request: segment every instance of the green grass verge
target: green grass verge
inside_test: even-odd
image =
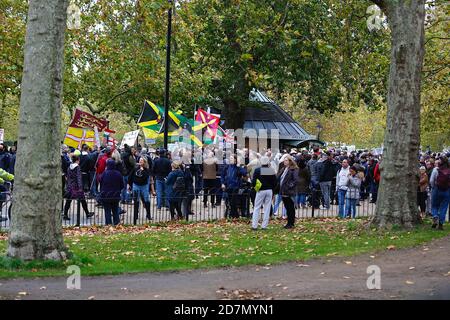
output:
[[[232,222],[221,221],[206,223],[180,224],[167,224],[139,227],[122,228],[118,229],[108,228],[75,229],[66,231],[65,241],[74,257],[66,262],[40,261],[26,263],[4,257],[7,244],[4,239],[0,244],[0,278],[34,277],[41,276],[65,276],[68,265],[79,265],[83,276],[129,273],[152,271],[162,271],[233,266],[273,264],[290,261],[304,261],[316,257],[339,256],[346,257],[363,253],[385,250],[389,247],[394,249],[416,246],[450,234],[449,227],[444,231],[431,230],[429,223],[419,226],[412,230],[406,231],[396,229],[384,232],[366,229],[367,219],[358,219],[353,221],[329,219],[317,220],[298,221],[296,228],[292,230],[283,230],[281,222],[271,222],[267,230],[252,231],[247,221]]]

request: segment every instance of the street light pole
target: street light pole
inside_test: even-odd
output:
[[[168,0],[170,5],[168,12],[168,28],[167,32],[166,63],[166,70],[165,93],[165,97],[164,104],[165,108],[164,119],[164,149],[166,149],[167,151],[168,145],[169,119],[169,108],[170,86],[170,74],[171,52],[171,43],[172,21],[172,0]]]

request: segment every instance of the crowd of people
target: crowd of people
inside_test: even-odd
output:
[[[226,209],[225,216],[232,218],[244,217],[252,218],[252,228],[256,230],[259,224],[261,209],[263,213],[262,229],[267,228],[271,216],[278,216],[280,204],[284,204],[280,214],[287,222],[284,228],[293,228],[295,223],[295,209],[310,207],[320,210],[330,210],[332,205],[337,205],[339,218],[355,218],[361,201],[376,203],[380,181],[380,164],[383,156],[362,150],[350,152],[336,148],[325,150],[316,147],[311,150],[298,150],[294,148],[274,153],[269,149],[259,153],[247,149],[237,150],[231,154],[226,154],[216,148],[194,149],[182,149],[171,152],[161,149],[136,148],[125,145],[122,150],[108,148],[90,149],[86,144],[79,150],[72,150],[62,145],[62,178],[66,203],[64,207],[64,219],[69,220],[68,212],[72,199],[80,199],[87,217],[93,216],[85,204],[85,194],[92,196],[105,210],[106,224],[118,224],[124,211],[119,205],[134,203],[134,218],[138,217],[140,202],[144,206],[147,219],[152,220],[150,205],[151,196],[156,198],[156,207],[158,211],[168,208],[172,219],[188,219],[192,213],[192,201],[196,198],[202,198],[204,207],[213,209],[224,201]],[[443,228],[449,197],[450,188],[441,186],[448,178],[448,157],[444,154],[421,153],[418,158],[418,206],[422,215],[432,215],[434,228]]]
[[[65,202],[62,209],[64,220],[70,220],[69,211],[73,200],[79,200],[87,218],[93,217],[94,213],[89,211],[86,196],[96,199],[98,207],[104,207],[106,224],[120,224],[120,214],[126,213],[120,204],[133,204],[134,218],[139,217],[139,208],[142,202],[148,221],[153,219],[150,205],[151,197],[155,197],[157,211],[168,209],[172,219],[187,219],[193,214],[192,203],[195,198],[201,198],[204,208],[212,208],[225,204],[225,216],[231,218],[247,217],[252,219],[252,228],[256,230],[259,224],[260,212],[263,211],[262,228],[267,228],[271,216],[280,216],[287,221],[285,228],[292,228],[295,223],[295,209],[311,207],[318,210],[330,210],[332,205],[338,205],[338,218],[355,218],[361,201],[376,203],[381,176],[380,167],[382,156],[365,150],[349,152],[345,149],[333,148],[326,150],[315,147],[310,150],[294,148],[275,152],[269,149],[259,153],[244,148],[228,154],[216,148],[178,149],[170,153],[166,150],[125,146],[120,150],[107,147],[100,148],[84,145],[78,150],[61,145],[61,173]],[[421,216],[433,216],[433,228],[443,228],[450,200],[450,172],[447,153],[421,152],[417,158],[418,178],[417,203]],[[0,168],[14,175],[16,145],[9,147],[0,143]]]

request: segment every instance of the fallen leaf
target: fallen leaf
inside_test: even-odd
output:
[[[22,296],[28,295],[28,293],[24,291],[22,292],[18,292],[18,295],[24,295]]]
[[[372,255],[369,257],[373,259],[376,257]]]
[[[414,267],[409,267],[409,270],[414,270],[416,268]]]
[[[324,272],[319,273],[322,275],[323,275],[326,273]]]
[[[275,285],[277,286],[275,287],[279,287],[283,284],[279,283]]]
[[[309,265],[305,264],[301,264],[297,265],[297,267],[309,267]]]
[[[342,277],[345,279],[350,279],[350,277],[346,276]]]
[[[415,284],[414,283],[414,282],[407,280],[405,283],[409,285]]]
[[[39,289],[41,290],[46,290],[46,287],[44,286]]]
[[[396,247],[397,246],[391,245],[386,248],[389,250],[394,250]]]
[[[95,296],[91,296],[87,298],[89,299],[87,300],[94,300]]]
[[[283,287],[283,290],[287,290],[289,288],[287,287]]]
[[[160,295],[154,295],[155,299],[156,298],[160,297]]]
[[[352,264],[352,261],[345,261],[345,264],[350,265]]]

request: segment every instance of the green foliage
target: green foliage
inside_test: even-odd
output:
[[[385,107],[390,51],[390,29],[369,32],[366,23],[367,19],[366,8],[373,3],[368,0],[339,1],[335,0],[248,0],[192,0],[180,2],[174,13],[173,30],[171,93],[171,107],[183,110],[186,116],[192,115],[195,105],[209,104],[221,107],[224,101],[234,100],[236,109],[248,106],[248,92],[254,87],[268,91],[271,96],[294,112],[305,113],[313,109],[333,120],[337,111],[349,112],[364,108],[377,113]],[[137,119],[144,98],[163,105],[168,1],[75,0],[82,13],[81,30],[67,30],[65,51],[64,108],[70,114],[77,106],[101,115],[106,111],[122,113],[132,121]],[[441,1],[435,1],[434,19],[426,25],[426,52],[424,70],[422,124],[422,144],[438,148],[450,144],[449,113],[448,30],[448,5]],[[0,0],[0,115],[0,127],[5,128],[6,140],[16,140],[26,18],[28,2],[24,0]],[[374,145],[380,136],[378,126]],[[317,117],[312,112],[310,118]]]

